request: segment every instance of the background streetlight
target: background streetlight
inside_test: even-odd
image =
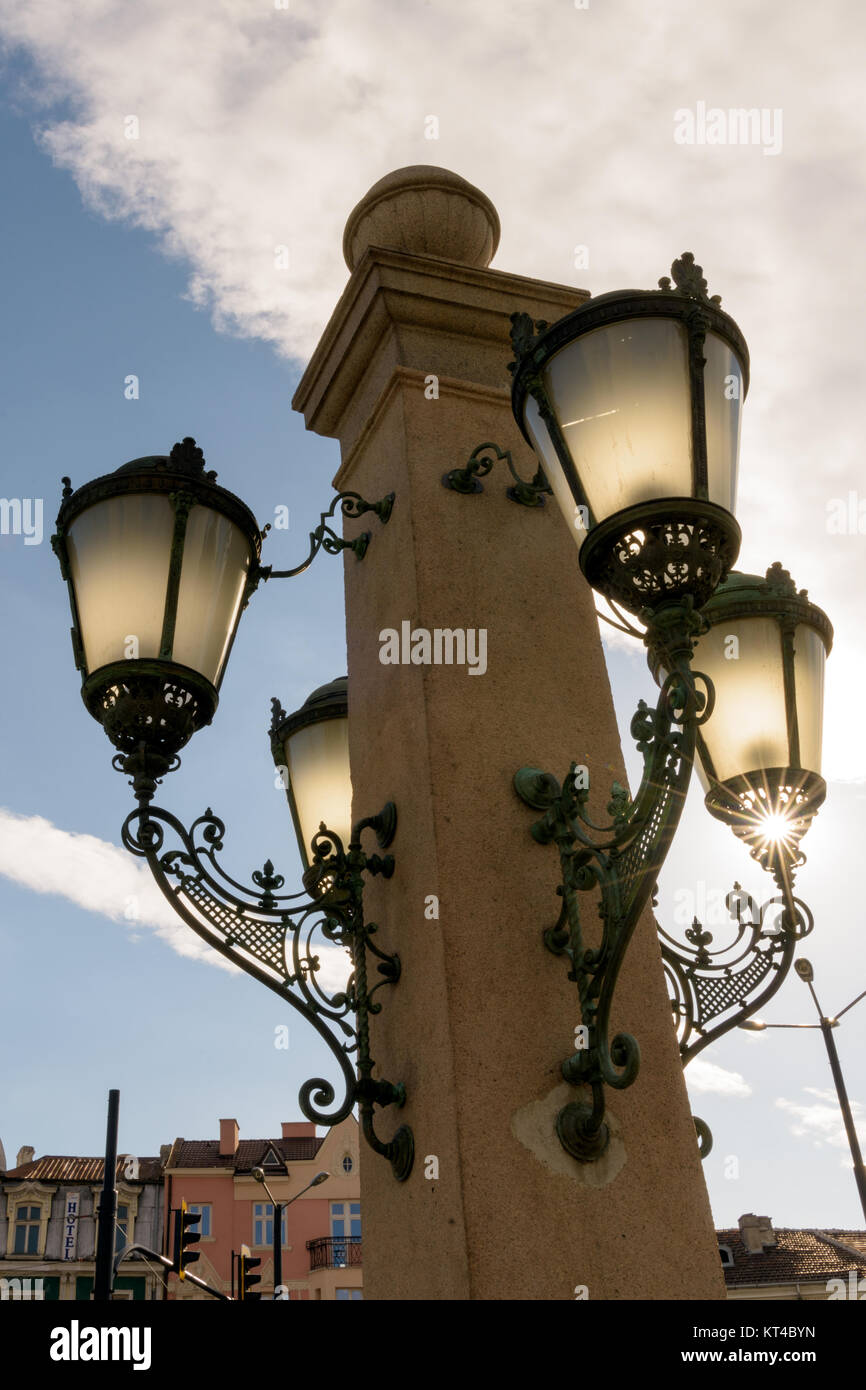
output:
[[[324,1171],[317,1173],[308,1185],[286,1202],[279,1203],[271,1192],[266,1181],[264,1171],[260,1166],[252,1170],[252,1177],[263,1186],[274,1208],[273,1227],[274,1298],[276,1299],[276,1293],[282,1282],[282,1215],[285,1209],[307,1191],[327,1180],[331,1174]]]
[[[862,992],[834,1016],[828,1017],[824,1015],[814,989],[814,974],[812,965],[807,959],[801,958],[795,962],[796,973],[808,986],[819,1016],[820,1024],[770,1024],[758,1019],[751,1019],[740,1024],[742,1028],[752,1031],[764,1031],[770,1028],[781,1028],[820,1029],[824,1039],[852,1156],[855,1177],[863,1211],[866,1218],[866,1171],[836,1048],[832,1030],[839,1025],[840,1017],[866,996],[866,991]]]

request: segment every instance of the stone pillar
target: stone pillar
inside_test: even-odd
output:
[[[562,1150],[553,1128],[556,1112],[582,1094],[561,1080],[560,1063],[572,1053],[580,1009],[565,961],[544,950],[541,933],[558,915],[559,854],[529,836],[533,816],[511,789],[515,769],[528,763],[564,776],[572,758],[590,767],[594,815],[603,821],[611,780],[625,778],[610,689],[590,593],[578,569],[576,548],[554,503],[532,511],[509,500],[504,463],[484,479],[482,494],[463,496],[442,487],[442,476],[487,440],[512,450],[523,477],[531,478],[538,463],[520,436],[510,411],[509,315],[516,310],[554,321],[582,302],[586,292],[486,268],[498,244],[499,221],[490,200],[464,180],[438,167],[397,170],[374,186],[350,216],[343,245],[352,274],[292,401],[313,431],[341,440],[342,464],[334,484],[374,500],[393,490],[397,499],[387,528],[372,522],[373,539],[363,563],[348,552],[346,582],[351,761],[357,819],[392,799],[398,807],[394,878],[370,881],[364,901],[384,949],[400,953],[403,979],[378,993],[383,1007],[371,1026],[377,1075],[406,1085],[407,1105],[378,1113],[378,1131],[387,1139],[401,1122],[414,1128],[417,1161],[407,1182],[396,1183],[388,1163],[361,1145],[365,1297],[377,1299],[573,1299],[582,1287],[591,1299],[723,1299],[723,1276],[670,1014],[654,922],[644,914],[620,979],[611,1023],[639,1038],[643,1067],[631,1090],[608,1093],[612,1145],[599,1163],[582,1165]],[[466,665],[382,664],[380,633],[413,629],[464,629],[487,633],[486,671]],[[589,942],[594,945],[593,905],[586,899]],[[347,535],[366,528],[367,519],[348,524]]]

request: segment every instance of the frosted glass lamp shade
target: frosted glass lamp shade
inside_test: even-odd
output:
[[[194,731],[211,720],[243,606],[258,581],[261,535],[253,515],[236,496],[216,484],[214,472],[205,473],[202,453],[189,438],[174,446],[170,456],[149,456],[135,460],[73,492],[67,479],[53,543],[69,588],[74,654],[83,679],[82,694],[90,713],[101,722],[115,746],[126,756],[145,748],[168,766]]]
[[[771,831],[778,838],[799,839],[825,797],[826,787],[821,774],[824,668],[832,643],[832,626],[823,611],[808,600],[778,563],[763,577],[731,573],[702,610],[710,629],[695,640],[693,669],[708,676],[716,690],[713,711],[698,731],[696,765],[710,812],[733,826],[737,834],[750,841]],[[657,654],[655,664],[657,679],[665,667]]]
[[[540,458],[558,504],[579,549],[581,569],[593,587],[634,611],[689,594],[703,604],[735,561],[740,533],[733,516],[736,496],[741,407],[748,385],[748,350],[737,325],[706,295],[699,269],[688,254],[673,266],[678,288],[647,292],[623,291],[591,299],[553,326],[540,325],[537,337],[527,315],[515,315],[513,408],[518,424]]]
[[[273,757],[283,776],[299,849],[306,870],[312,863],[311,845],[322,823],[339,838],[346,851],[351,841],[352,791],[349,760],[347,678],[341,677],[315,690],[295,713],[286,716],[276,702],[271,737]]]

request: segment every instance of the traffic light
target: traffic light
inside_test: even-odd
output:
[[[250,1273],[251,1270],[261,1265],[261,1259],[252,1257],[248,1246],[244,1244],[241,1248],[239,1259],[239,1300],[259,1300],[262,1296],[260,1291],[250,1292],[252,1286],[261,1282],[261,1276]]]
[[[198,1227],[201,1221],[201,1214],[188,1212],[186,1201],[182,1200],[180,1209],[175,1211],[173,1267],[181,1280],[185,1279],[185,1269],[200,1258],[200,1251],[190,1251],[187,1247],[195,1244],[202,1238],[199,1230],[190,1228]]]

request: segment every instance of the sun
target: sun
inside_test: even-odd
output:
[[[784,845],[790,841],[792,833],[791,819],[783,813],[773,812],[763,817],[760,823],[760,833],[765,843],[769,844]]]

